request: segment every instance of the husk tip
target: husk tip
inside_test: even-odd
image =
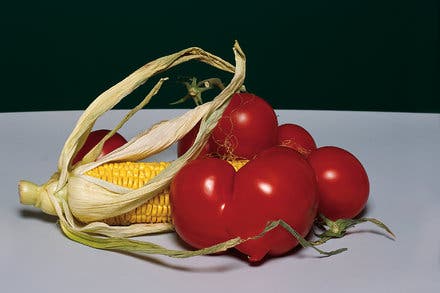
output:
[[[18,184],[18,190],[20,203],[26,205],[34,205],[37,203],[39,191],[39,186],[36,184],[32,182],[25,180],[20,180]]]

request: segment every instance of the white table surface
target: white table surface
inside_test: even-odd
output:
[[[160,256],[138,257],[122,253],[97,250],[71,241],[61,233],[54,217],[44,215],[37,209],[19,204],[17,183],[21,178],[40,183],[45,182],[55,169],[59,153],[64,142],[80,115],[80,111],[15,113],[0,113],[0,154],[2,162],[0,204],[0,286],[2,292],[221,292],[330,292],[440,292],[440,114],[431,114],[279,110],[279,123],[289,122],[298,123],[310,131],[319,146],[334,145],[347,149],[359,158],[369,174],[371,190],[366,216],[380,218],[398,235],[396,240],[389,239],[371,224],[358,225],[348,237],[326,243],[325,249],[348,247],[348,252],[325,258],[320,257],[311,249],[302,249],[292,255],[268,260],[260,266],[252,266],[234,256],[203,256],[186,259],[176,259]],[[120,131],[124,136],[130,137],[158,121],[176,116],[185,110],[142,110]],[[98,121],[96,128],[111,128],[126,111],[110,111]],[[181,248],[173,233],[149,238],[171,248]],[[170,160],[175,158],[175,146],[159,155],[159,159]]]

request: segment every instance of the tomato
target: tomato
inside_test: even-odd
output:
[[[170,201],[173,214],[173,221],[177,234],[186,242],[196,248],[203,248],[237,237],[244,239],[257,235],[263,231],[269,221],[282,219],[304,237],[309,232],[316,216],[318,205],[316,178],[310,165],[299,153],[287,147],[275,146],[260,153],[237,172],[226,161],[216,158],[195,159],[183,167],[172,180],[170,191]],[[235,247],[241,252],[248,256],[251,262],[259,261],[267,255],[277,256],[288,252],[298,244],[297,239],[282,227],[278,227],[260,238],[247,241]]]
[[[196,248],[203,248],[228,240],[229,236],[225,229],[224,210],[226,205],[232,196],[232,190],[235,171],[233,167],[225,161],[217,158],[204,158],[191,161],[182,168],[173,179],[170,189],[170,203],[173,214],[173,224],[178,235],[188,244]]]
[[[300,125],[287,123],[288,124],[283,124],[278,126],[278,144],[280,145],[289,147],[299,152],[306,157],[314,150],[317,148],[316,144],[313,138],[308,131],[301,126]]]
[[[200,125],[200,121],[182,138],[178,141],[177,148],[177,154],[179,157],[183,155],[194,143],[196,137],[199,130]],[[200,158],[208,156],[212,153],[212,140],[208,138],[208,141],[202,148],[198,156],[198,158]]]
[[[230,204],[226,206],[225,213],[227,228],[232,237],[238,236],[245,239],[258,234],[263,230],[268,221],[282,219],[290,225],[304,237],[310,231],[317,213],[318,200],[315,176],[312,169],[308,163],[298,152],[286,147],[277,146],[263,151],[238,171],[235,177],[233,196]],[[247,255],[251,262],[259,261],[266,255],[276,256],[284,254],[296,246],[299,242],[292,235],[281,227],[277,227],[259,239],[251,240],[241,244],[236,247],[239,251]]]
[[[332,146],[325,146],[312,151],[308,158],[310,164],[314,170],[317,178],[319,197],[319,212],[331,220],[335,220],[343,218],[353,218],[363,210],[367,202],[369,195],[369,180],[366,171],[358,159],[352,154],[344,149]]]
[[[251,159],[259,152],[277,144],[277,131],[278,123],[276,115],[272,107],[263,99],[253,94],[247,93],[237,93],[232,96],[230,101],[218,123],[212,132],[213,141],[215,142],[215,148],[213,151],[221,157],[232,158],[240,158]]]
[[[276,115],[272,107],[263,99],[255,95],[248,93],[236,93],[232,97],[228,105],[218,123],[213,130],[207,143],[202,149],[198,158],[207,156],[216,157],[220,157],[229,159],[236,158],[251,159],[259,152],[269,147],[277,145],[277,134],[278,124]],[[194,128],[183,137],[178,143],[178,156],[183,155],[193,144],[199,128],[199,123]]]
[[[102,138],[110,132],[110,130],[105,129],[96,130],[91,132],[90,133],[81,149],[78,152],[72,161],[72,165],[73,165],[80,161],[94,146],[100,142]],[[103,146],[101,154],[98,158],[103,156],[118,148],[126,143],[127,141],[121,134],[116,133],[106,141]]]

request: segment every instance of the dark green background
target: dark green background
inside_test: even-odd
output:
[[[96,96],[148,61],[190,46],[198,46],[233,62],[232,45],[237,38],[247,56],[247,88],[268,100],[275,108],[423,112],[440,112],[439,83],[438,5],[436,1],[324,1],[272,1],[263,2],[215,1],[114,1],[66,4],[62,1],[10,2],[1,6],[0,25],[2,33],[1,58],[1,73],[2,93],[0,111],[57,110],[84,109]],[[203,79],[220,73],[205,65],[190,63],[170,72],[172,78],[160,96],[153,100],[150,107],[167,108],[170,102],[184,95],[184,88],[176,82],[177,78],[195,75]],[[117,107],[124,108],[133,106],[147,91],[146,87],[136,91]],[[190,101],[178,107],[193,106]],[[220,74],[226,81],[231,76]]]

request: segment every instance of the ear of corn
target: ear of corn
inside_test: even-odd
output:
[[[237,41],[233,47],[235,66],[217,56],[197,47],[188,48],[172,54],[158,58],[144,65],[101,94],[91,103],[80,117],[64,144],[59,157],[56,170],[48,181],[40,186],[22,179],[19,183],[20,203],[37,206],[46,213],[57,216],[61,227],[65,235],[72,240],[97,248],[167,255],[175,257],[186,257],[194,255],[194,251],[183,251],[167,250],[154,243],[126,238],[151,234],[160,231],[170,231],[171,224],[163,223],[120,226],[105,225],[101,220],[114,217],[132,210],[161,192],[171,181],[180,168],[198,152],[221,117],[230,97],[242,87],[246,74],[246,58]],[[98,119],[136,89],[152,77],[164,72],[177,65],[185,63],[192,60],[200,61],[220,70],[233,73],[232,79],[218,95],[209,101],[188,111],[180,116],[157,123],[132,138],[126,145],[95,161],[92,156],[78,165],[72,166],[71,160],[88,135]],[[125,188],[85,175],[87,171],[109,162],[134,161],[142,161],[165,150],[191,130],[201,120],[199,133],[192,147],[182,156],[173,161],[170,166],[148,183],[137,189]],[[117,131],[146,103],[142,101],[123,118],[112,131]],[[146,102],[157,94],[164,80],[160,79],[145,97]],[[201,250],[197,254],[204,254],[222,251],[236,244],[220,245],[212,250]]]
[[[150,180],[156,176],[171,163],[168,162],[123,162],[119,163],[112,163],[104,164],[87,172],[86,175],[99,179],[124,187],[132,189],[136,189],[144,185]],[[172,217],[169,196],[169,190],[166,189],[142,205],[127,213],[103,220],[110,225],[128,225],[138,223],[172,223]],[[236,171],[246,164],[247,160],[235,160],[233,161],[228,161]]]

